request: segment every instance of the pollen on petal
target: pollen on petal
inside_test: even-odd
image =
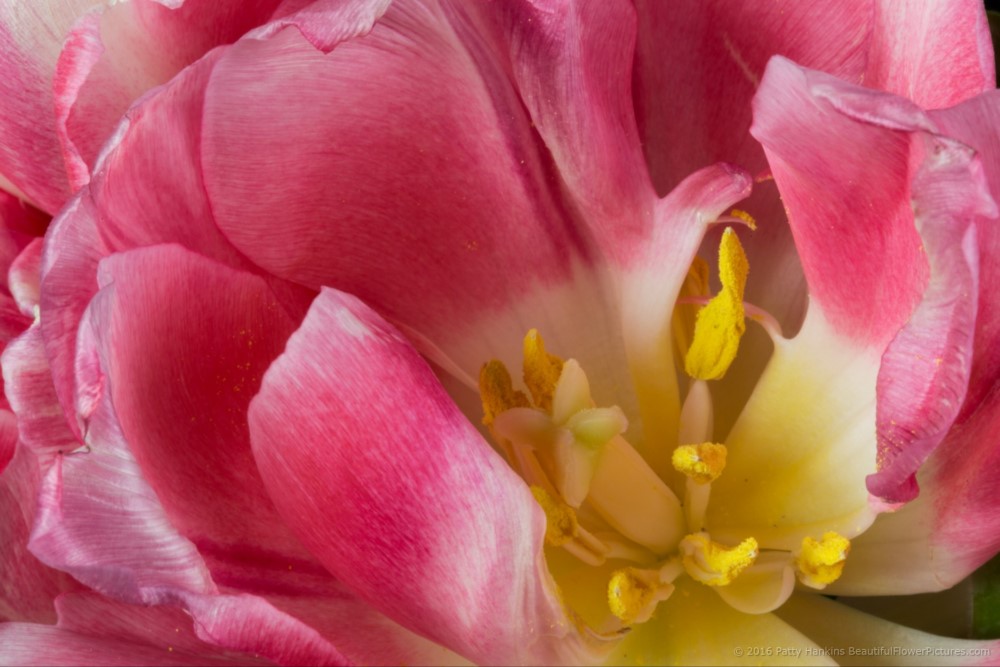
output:
[[[727,450],[724,445],[715,443],[707,442],[695,445],[683,445],[674,450],[672,457],[672,463],[675,469],[699,484],[707,484],[718,478],[722,473],[726,463]]]
[[[648,621],[657,603],[666,599],[672,594],[674,588],[672,584],[658,581],[655,572],[645,571],[630,567],[615,571],[608,583],[608,605],[614,615],[628,625]]]
[[[563,360],[557,356],[547,352],[542,337],[536,329],[531,329],[524,338],[523,344],[524,366],[523,364],[524,381],[530,392],[535,406],[551,414],[552,408],[552,398],[563,368]]]
[[[719,252],[719,271],[722,288],[697,314],[694,337],[685,359],[685,370],[693,378],[705,380],[722,379],[737,354],[741,337],[745,331],[745,313],[743,298],[749,267],[746,256],[738,238],[732,228],[727,228],[722,237]]]
[[[497,360],[491,360],[482,367],[479,379],[479,389],[484,413],[483,424],[488,426],[492,424],[497,415],[516,407],[529,407],[529,401],[523,392],[514,390],[510,374],[504,364]]]
[[[530,486],[531,492],[546,516],[545,543],[551,546],[562,546],[579,536],[579,524],[574,511],[567,505],[558,501],[542,488],[538,486]]]
[[[704,584],[712,586],[724,586],[729,584],[741,573],[755,562],[759,553],[758,543],[753,537],[749,537],[735,547],[727,547],[711,540],[707,533],[697,533],[686,536],[681,542],[680,547],[685,569],[692,578]]]
[[[801,549],[796,559],[799,580],[805,585],[817,589],[822,589],[834,582],[841,576],[848,555],[850,551],[850,540],[833,531],[825,533],[819,541],[809,537],[803,539]]]

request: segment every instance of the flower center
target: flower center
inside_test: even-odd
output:
[[[670,599],[677,578],[685,575],[716,590],[731,606],[748,613],[763,613],[779,607],[792,593],[796,578],[805,586],[820,590],[840,577],[851,544],[836,532],[805,537],[797,551],[770,547],[747,534],[738,544],[713,541],[706,519],[712,484],[724,473],[728,451],[724,444],[713,442],[713,405],[709,383],[723,377],[736,356],[748,311],[754,320],[756,310],[742,303],[749,267],[737,234],[730,228],[723,233],[719,253],[720,291],[699,310],[692,329],[674,325],[675,341],[684,346],[685,370],[692,380],[681,409],[678,443],[664,443],[673,448],[672,464],[684,477],[683,503],[624,437],[629,422],[619,406],[599,407],[592,400],[589,379],[578,362],[548,353],[540,333],[531,329],[523,342],[523,380],[528,393],[517,390],[505,365],[495,360],[483,365],[479,385],[486,425],[509,462],[530,487],[547,520],[545,539],[547,547],[563,549],[587,566],[599,567],[618,561],[622,564],[607,580],[607,607],[620,628],[648,621],[659,604]],[[687,288],[696,295],[707,293],[707,264],[697,259],[688,277]],[[726,534],[740,533],[726,525]]]

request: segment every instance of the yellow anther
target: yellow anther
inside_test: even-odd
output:
[[[685,360],[685,371],[694,378],[705,380],[722,379],[737,354],[740,340],[745,330],[743,298],[749,267],[745,254],[736,234],[731,228],[727,228],[722,237],[719,252],[719,270],[722,289],[709,303],[698,312],[693,340]]]
[[[735,208],[731,210],[730,215],[733,217],[743,221],[751,230],[757,230],[756,222],[752,215],[743,210]]]
[[[497,360],[492,360],[482,367],[479,379],[479,389],[484,412],[483,424],[487,426],[491,425],[496,416],[514,407],[529,407],[529,402],[526,396],[521,392],[513,389],[511,376],[503,363]]]
[[[545,543],[551,546],[562,546],[579,536],[579,524],[574,511],[567,505],[556,500],[540,486],[530,486],[531,491],[534,497],[546,515],[546,522]]]
[[[649,619],[657,603],[668,598],[675,588],[672,584],[658,581],[657,573],[629,567],[615,571],[608,583],[608,605],[613,614],[627,625],[644,622]]]
[[[695,303],[684,303],[677,305],[674,312],[671,325],[672,340],[679,360],[684,360],[691,343],[690,339],[695,325],[695,320],[698,309]],[[709,277],[710,271],[708,263],[700,257],[696,256],[693,261],[683,282],[677,299],[707,297],[710,293]]]
[[[796,559],[799,580],[804,584],[815,589],[822,589],[837,580],[841,576],[850,548],[850,540],[833,531],[824,534],[819,542],[809,536],[803,539],[801,549]]]
[[[686,536],[681,542],[680,547],[685,569],[690,576],[701,583],[713,586],[724,586],[730,584],[738,575],[755,562],[759,552],[757,541],[751,537],[746,539],[735,547],[727,547],[711,540],[706,533],[697,533]]]
[[[702,444],[692,445],[683,445],[674,450],[672,457],[672,463],[675,469],[699,484],[707,484],[718,478],[722,473],[726,463],[727,450],[725,445],[707,442]]]
[[[552,408],[552,397],[563,368],[563,360],[557,356],[550,354],[546,351],[543,339],[536,329],[531,329],[524,338],[523,347],[524,362],[523,369],[525,383],[531,393],[535,406],[551,414]]]

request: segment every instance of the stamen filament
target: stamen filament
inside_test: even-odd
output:
[[[711,394],[707,382],[701,380],[693,380],[683,404],[680,417],[679,443],[686,443],[705,442],[712,439],[714,412]]]

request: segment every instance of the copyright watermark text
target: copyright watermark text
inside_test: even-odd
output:
[[[834,658],[846,656],[885,656],[904,657],[908,656],[921,657],[989,657],[992,649],[983,647],[936,647],[930,646],[922,647],[885,645],[834,647],[815,647],[746,645],[734,647],[733,653],[736,658],[783,657],[829,657]]]

